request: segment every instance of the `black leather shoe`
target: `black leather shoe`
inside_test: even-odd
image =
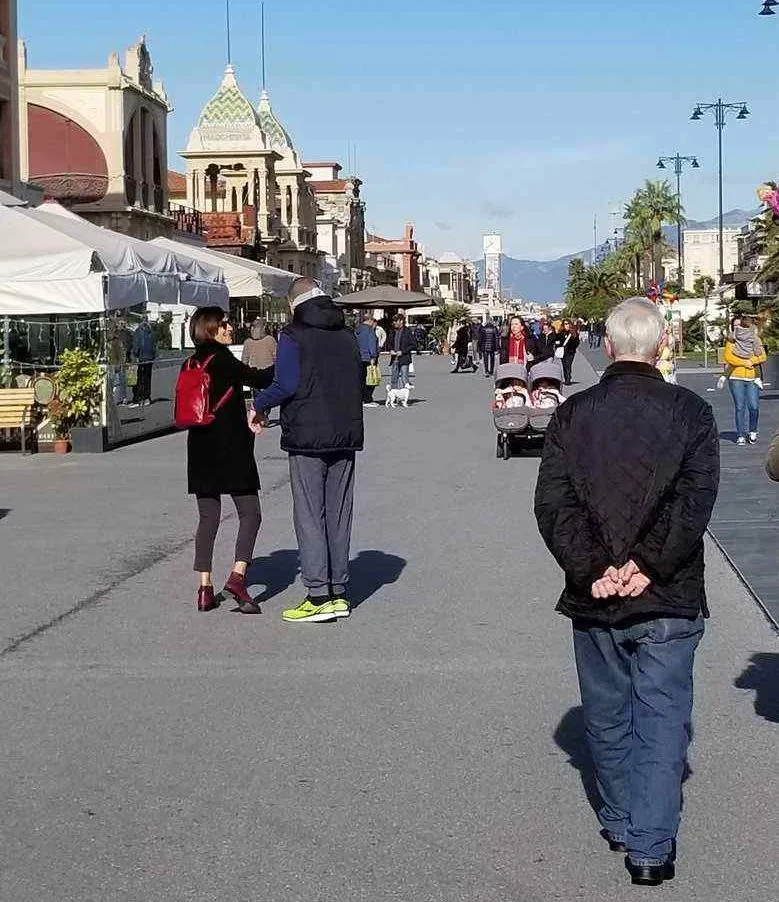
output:
[[[624,842],[618,841],[613,838],[605,828],[600,834],[608,843],[610,851],[617,853],[624,854],[627,852],[627,847]]]
[[[631,876],[631,880],[634,885],[656,886],[661,885],[664,881],[674,879],[675,875],[675,866],[673,862],[667,862],[661,865],[634,865],[627,856],[625,860],[626,867]]]

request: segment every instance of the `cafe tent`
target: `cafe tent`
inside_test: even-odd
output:
[[[191,255],[194,259],[221,267],[224,272],[224,278],[231,298],[250,297],[259,297],[265,294],[277,297],[285,297],[291,284],[298,277],[290,272],[245,258],[216,251],[210,248],[195,247],[162,237],[151,240],[151,244],[174,251]]]
[[[23,215],[48,226],[68,236],[93,247],[98,253],[107,271],[114,277],[107,285],[106,306],[110,309],[119,309],[147,302],[196,306],[218,305],[226,309],[229,302],[223,272],[219,266],[202,262],[191,257],[96,225],[55,203],[50,203],[34,209],[18,211]]]
[[[108,278],[103,262],[93,246],[64,234],[36,220],[26,217],[17,209],[0,205],[0,316],[52,315],[103,312],[105,308],[105,282]]]
[[[354,309],[407,309],[416,307],[434,305],[436,299],[426,293],[406,291],[390,285],[382,285],[338,297],[333,300],[338,306]]]

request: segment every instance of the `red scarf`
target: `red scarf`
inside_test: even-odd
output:
[[[509,335],[508,348],[508,362],[516,364],[524,364],[526,359],[525,350],[525,339],[522,334],[518,337],[512,334]]]

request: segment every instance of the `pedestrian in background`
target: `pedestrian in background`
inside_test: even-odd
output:
[[[267,369],[275,364],[277,345],[275,338],[269,333],[267,325],[263,319],[255,319],[250,326],[249,336],[244,343],[241,358],[243,363],[255,369]]]
[[[219,306],[198,309],[190,321],[190,334],[195,347],[193,359],[205,366],[211,381],[209,394],[210,408],[215,417],[212,424],[189,428],[187,439],[188,492],[196,496],[199,515],[195,544],[194,570],[199,574],[197,609],[204,613],[218,607],[212,579],[214,546],[221,518],[221,495],[230,495],[240,518],[235,548],[235,560],[223,591],[237,600],[240,613],[260,613],[260,609],[248,593],[245,579],[261,523],[259,495],[260,481],[254,454],[254,434],[249,428],[243,393],[244,384],[256,389],[271,385],[274,368],[254,369],[237,360],[229,349],[233,339],[233,328]]]
[[[157,355],[157,342],[150,323],[145,317],[136,329],[133,335],[132,354],[137,363],[137,380],[134,389],[133,405],[148,406],[151,402],[151,388],[153,363]]]
[[[454,341],[453,349],[456,359],[455,366],[451,374],[457,373],[464,369],[470,369],[476,373],[477,366],[470,355],[469,352],[471,344],[471,328],[469,323],[463,322],[458,327]]]
[[[369,368],[378,364],[379,349],[375,321],[369,314],[364,318],[355,331],[358,346],[363,370],[363,406],[374,408],[379,406],[373,399],[376,384],[368,384]]]
[[[572,371],[575,355],[580,343],[580,340],[577,327],[569,321],[565,321],[563,325],[563,332],[560,338],[558,346],[562,348],[561,361],[562,363],[565,385],[572,385]]]
[[[409,383],[409,371],[412,361],[412,353],[417,347],[416,341],[413,331],[406,326],[404,317],[398,313],[393,320],[393,328],[391,354],[391,387],[395,389],[406,387]]]
[[[494,374],[496,353],[498,349],[500,340],[500,334],[491,317],[488,317],[481,331],[480,338],[480,349],[484,363],[485,373],[485,378],[491,378]]]
[[[565,586],[557,610],[572,619],[574,646],[586,731],[602,801],[598,816],[612,851],[627,852],[626,865],[634,884],[657,885],[674,876],[677,832],[681,813],[681,789],[692,731],[693,661],[708,613],[704,581],[704,535],[716,499],[719,474],[719,438],[711,407],[692,391],[664,382],[655,365],[666,326],[661,312],[647,299],[630,299],[614,309],[607,322],[606,352],[613,361],[597,385],[572,397],[557,409],[547,432],[535,497],[535,512],[542,537],[565,573]]]
[[[292,284],[288,296],[293,320],[280,334],[274,384],[255,395],[254,406],[257,411],[281,406],[281,446],[289,455],[294,524],[300,552],[301,574],[308,593],[300,605],[281,612],[285,622],[322,622],[348,617],[351,611],[347,596],[356,452],[363,449],[363,369],[355,334],[346,328],[344,316],[312,278],[300,278]]]
[[[501,338],[500,351],[500,364],[511,363],[523,365],[527,365],[527,333],[523,320],[518,316],[514,316],[510,319],[508,332],[505,338]]]
[[[756,444],[759,438],[760,386],[760,366],[768,359],[761,343],[757,348],[757,353],[748,358],[737,355],[734,334],[736,327],[748,327],[750,323],[749,317],[738,317],[733,320],[731,332],[725,344],[723,359],[727,369],[727,381],[734,404],[736,433],[736,445]]]

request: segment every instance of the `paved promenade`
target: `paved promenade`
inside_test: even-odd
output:
[[[0,621],[0,703],[3,814],[0,820],[0,897],[11,902],[469,902],[619,902],[650,893],[630,886],[620,858],[606,851],[584,789],[593,785],[584,746],[568,624],[552,612],[562,578],[537,535],[531,509],[538,459],[496,460],[486,378],[448,374],[447,359],[422,359],[410,410],[368,410],[368,450],[359,463],[353,597],[360,604],[350,620],[331,625],[283,625],[279,611],[299,598],[285,461],[274,429],[258,442],[265,520],[252,573],[266,613],[253,619],[228,613],[195,614],[191,584],[193,504],[185,495],[184,438],[178,434],[96,457],[0,456],[0,567],[4,587]],[[698,659],[696,732],[676,880],[655,892],[669,902],[749,902],[779,898],[777,750],[779,746],[779,640],[716,547],[708,545],[711,619]],[[235,523],[231,515],[217,552],[228,566]],[[593,370],[581,359],[575,373],[582,385],[593,380]]]

